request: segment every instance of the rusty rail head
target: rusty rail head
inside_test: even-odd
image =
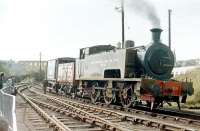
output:
[[[61,122],[53,115],[52,117],[55,121],[61,128],[62,126],[64,130],[65,129],[67,131],[73,131],[71,129],[66,126]]]
[[[37,103],[39,105],[44,107],[55,111],[56,109],[56,111],[66,115],[70,116],[74,118],[78,118],[77,117],[81,119],[82,121],[92,124],[100,126],[100,127],[105,128],[109,127],[108,125],[104,125],[106,124],[101,122],[102,121],[97,121],[92,118],[88,117],[88,115],[84,115],[84,114],[78,111],[77,112],[73,110],[70,110],[69,109],[71,109],[69,106],[68,110],[65,109],[61,108],[59,108],[50,104],[47,104],[43,102],[37,100],[29,97],[29,99],[35,103]],[[115,128],[111,128],[110,126],[110,130],[116,130]]]
[[[81,112],[82,113],[88,116],[89,116],[95,120],[95,121],[102,122],[106,123],[107,126],[112,127],[117,130],[124,130],[124,129],[115,124],[105,120],[97,116],[95,116],[92,114],[82,110],[76,107],[83,107],[89,109],[97,111],[108,114],[108,115],[112,115],[119,118],[124,118],[124,120],[132,121],[134,123],[139,120],[142,122],[140,123],[145,123],[145,126],[156,125],[157,128],[164,130],[170,129],[177,130],[194,131],[195,129],[186,126],[182,126],[160,121],[142,117],[122,113],[96,107],[80,103],[68,100],[63,100],[63,98],[61,102],[60,98],[39,93],[32,90],[34,92],[42,96],[44,96],[48,98],[50,100],[57,103],[58,104],[65,106],[69,108],[73,109],[79,113]],[[73,106],[77,106],[75,107]]]
[[[91,113],[85,112],[87,111],[82,110],[79,108],[73,106],[69,104],[63,102],[54,98],[47,98],[50,100],[57,103],[58,104],[62,105],[68,108],[68,110],[72,110],[72,111],[77,113],[78,114],[82,116],[86,116],[83,118],[87,119],[91,119],[96,122],[103,124],[105,127],[106,128],[110,130],[127,131],[123,128],[118,126],[118,125],[104,119],[99,117],[99,116],[94,115]]]
[[[72,112],[76,113],[76,115],[80,116],[85,119],[91,120],[96,123],[99,123],[104,126],[104,128],[111,130],[123,131],[127,131],[125,129],[121,127],[116,124],[106,120],[98,116],[92,114],[80,109],[80,108],[75,107],[69,104],[63,102],[54,97],[50,97],[50,96],[38,93],[39,95],[44,96],[48,99],[67,108],[67,109],[72,111]],[[35,93],[37,93],[36,91]]]
[[[62,103],[62,102],[53,98],[49,98],[47,95],[39,94],[40,95],[45,96],[50,100],[57,102],[59,104],[65,105],[65,107],[70,107],[67,109],[71,109],[77,115],[81,115],[85,122],[86,121],[92,121],[92,123],[94,123],[98,125],[101,125],[103,128],[114,131],[126,131],[126,130],[122,128],[115,124],[105,120],[99,117],[82,110],[73,106],[72,106],[69,104]],[[35,101],[36,102],[36,100],[33,99],[29,97],[24,94],[23,95],[20,91],[27,89],[26,87],[17,92],[35,109],[47,122],[52,123],[55,128],[61,131],[71,131],[71,129],[70,129],[59,122],[54,118],[52,118],[45,112],[33,102],[31,101]],[[39,103],[43,105],[45,105],[44,103],[40,102],[37,101]],[[59,110],[59,108],[55,108],[58,110]]]
[[[39,107],[34,103],[25,95],[20,92],[17,93],[28,102],[40,115],[41,116],[45,119],[46,122],[50,123],[54,126],[60,131],[70,131],[72,130],[67,127],[63,125],[62,125],[57,121],[53,118],[52,118],[45,112]]]
[[[80,108],[88,109],[93,110],[98,112],[102,112],[109,115],[113,115],[119,118],[124,118],[124,120],[133,121],[131,122],[135,123],[139,122],[147,126],[156,125],[157,127],[158,128],[162,130],[180,130],[191,131],[196,130],[188,127],[176,125],[168,123],[155,120],[149,119],[142,117],[135,116],[122,113],[96,107],[80,103],[68,100],[62,100],[56,97],[51,96],[42,94],[34,91],[31,91],[43,96],[45,96],[46,97],[52,101],[56,102],[56,103],[71,109],[74,109],[76,113],[80,113],[82,116],[81,118],[86,121],[90,121],[91,124],[91,121],[100,125],[105,122],[110,122],[105,120],[101,121],[101,117],[100,120],[97,116],[97,119],[94,119],[94,117],[92,117],[93,114],[88,113],[79,109]],[[118,126],[112,125],[110,127],[109,123],[105,124],[104,123],[104,127],[111,130],[126,130],[118,128],[120,129],[115,128]],[[91,115],[90,118],[89,118],[85,116]],[[79,108],[71,108],[75,106]],[[62,111],[61,108],[60,110]],[[116,127],[113,127],[114,126]]]

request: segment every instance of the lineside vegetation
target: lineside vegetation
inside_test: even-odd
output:
[[[175,78],[177,80],[187,81],[186,80],[186,78],[189,82],[191,78],[191,80],[193,83],[194,91],[194,95],[188,97],[188,101],[187,104],[191,105],[200,104],[200,68],[195,68],[197,69],[194,69],[190,71],[186,72],[186,74],[177,75]]]

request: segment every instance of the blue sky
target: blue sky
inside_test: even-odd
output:
[[[116,45],[121,39],[121,14],[114,9],[120,6],[120,0],[61,0],[57,1],[53,0],[0,0],[0,40],[1,46],[0,59],[26,60],[39,59],[39,52],[42,52],[42,58],[46,60],[58,57],[62,57],[66,56],[75,57],[79,57],[79,49],[88,46],[104,44],[111,44]],[[178,60],[196,58],[200,58],[200,39],[199,35],[200,23],[200,0],[148,0],[155,8],[161,23],[161,28],[164,30],[162,34],[162,42],[168,44],[168,30],[167,16],[168,18],[167,10],[172,8],[172,49],[176,51],[176,56]],[[125,6],[125,21],[126,39],[134,40],[136,45],[146,45],[151,42],[151,34],[149,30],[152,28],[151,22],[143,15],[135,11],[129,3],[131,1],[137,1],[135,0],[127,0]]]

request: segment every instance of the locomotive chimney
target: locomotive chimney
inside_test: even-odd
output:
[[[163,29],[157,28],[153,28],[152,30],[151,28],[152,35],[153,43],[159,43],[160,41],[160,37],[162,30]]]

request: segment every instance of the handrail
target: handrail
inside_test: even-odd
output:
[[[11,95],[13,92],[15,88],[16,87],[6,84],[8,85],[5,85],[3,89],[0,90],[0,117],[1,117],[7,122],[8,126],[8,131],[17,131],[16,117],[15,108],[15,96]]]

